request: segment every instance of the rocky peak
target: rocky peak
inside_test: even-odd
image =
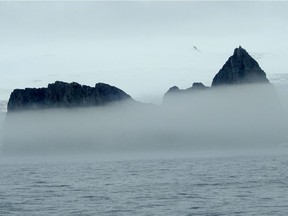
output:
[[[202,83],[200,82],[196,82],[194,83],[193,83],[191,88],[190,88],[186,90],[192,89],[190,90],[201,90],[209,88],[207,87]]]
[[[249,55],[247,51],[240,46],[238,47],[240,48],[235,48],[234,51],[233,56],[241,57]]]
[[[192,87],[185,89],[179,89],[179,87],[175,86],[171,87],[165,94],[164,97],[164,101],[168,99],[170,96],[177,95],[184,95],[189,94],[193,92],[196,92],[201,91],[206,89],[210,89],[202,83],[200,82],[196,82],[192,84]]]
[[[168,93],[178,93],[180,91],[179,87],[175,86],[171,87],[167,92]]]
[[[227,61],[222,68],[215,76],[212,83],[212,87],[224,85],[242,84],[263,83],[269,83],[269,81],[266,77],[265,73],[260,67],[258,63],[250,56],[246,50],[239,46],[240,47],[235,49],[233,54]]]

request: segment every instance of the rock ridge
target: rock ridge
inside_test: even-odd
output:
[[[11,93],[10,98],[8,102],[8,112],[15,111],[30,110],[34,110],[52,108],[69,108],[80,107],[99,106],[114,102],[127,100],[130,101],[134,101],[130,96],[120,89],[116,87],[103,83],[98,83],[93,87],[78,84],[77,82],[68,83],[60,81],[56,81],[55,83],[49,84],[47,88],[34,88],[16,89]]]

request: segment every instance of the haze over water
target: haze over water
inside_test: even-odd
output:
[[[286,113],[273,86],[269,85],[242,85],[242,86],[211,89],[186,95],[174,95],[165,98],[162,106],[127,103],[123,103],[94,108],[70,109],[49,109],[37,111],[8,112],[3,130],[3,154],[35,156],[44,155],[57,155],[105,153],[144,152],[190,151],[194,152],[198,150],[205,151],[258,151],[262,152],[265,148],[277,150],[285,147],[286,139]]]
[[[219,88],[187,95],[175,95],[165,99],[162,106],[155,106],[135,104],[117,104],[97,108],[48,110],[8,113],[5,123],[3,152],[1,156],[0,203],[0,215],[7,215],[92,215],[239,215],[284,215],[288,211],[287,200],[288,184],[287,167],[286,112],[273,87],[269,85],[245,85],[231,88]]]
[[[1,131],[0,156],[0,215],[9,216],[118,215],[187,215],[244,215],[288,215],[288,179],[287,94],[287,2],[28,2],[0,2],[0,92],[1,100],[7,100],[11,91],[16,88],[41,87],[57,80],[74,81],[92,86],[97,82],[106,82],[122,89],[138,100],[160,104],[163,94],[173,85],[188,89],[194,81],[202,81],[206,86],[230,54],[231,49],[240,45],[248,49],[251,56],[257,60],[275,87],[264,85],[244,85],[231,88],[217,88],[189,95],[179,94],[165,98],[161,106],[119,103],[103,107],[77,109],[50,109],[35,111],[8,113]],[[0,125],[4,120],[5,114],[0,113]],[[0,101],[1,111],[4,103]]]

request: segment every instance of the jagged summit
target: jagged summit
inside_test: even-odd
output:
[[[209,88],[210,87],[205,86],[203,83],[199,82],[194,82],[190,88],[185,89],[181,89],[177,86],[174,86],[169,89],[165,94],[164,97],[164,101],[165,99],[166,98],[171,96],[169,95],[184,95],[188,93],[202,91]]]
[[[265,73],[260,67],[258,63],[250,56],[246,50],[239,46],[240,47],[235,49],[233,54],[227,61],[222,68],[215,76],[212,83],[212,87],[223,85],[243,84],[262,83],[269,83],[269,81],[266,77]]]
[[[191,85],[193,86],[187,89],[188,90],[201,90],[209,88],[207,87],[203,84],[204,83],[199,82],[195,82]]]
[[[234,49],[234,51],[233,55],[235,55],[239,57],[241,56],[248,55],[249,55],[247,51],[240,46],[239,47]]]
[[[173,93],[171,94],[180,93],[186,93],[188,92],[200,90],[206,89],[209,88],[202,83],[200,82],[195,82],[191,85],[193,86],[184,90],[183,89],[179,89],[179,87],[175,86],[171,87],[166,94],[170,94]]]

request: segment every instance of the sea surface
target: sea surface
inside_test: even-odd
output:
[[[1,161],[0,172],[0,216],[60,216],[69,215],[73,216],[98,215],[102,216],[131,215],[148,216],[152,215],[179,216],[205,215],[209,216],[226,215],[241,215],[245,216],[256,215],[283,216],[288,215],[288,155],[261,155],[213,157],[150,159],[132,160],[90,161],[19,162]]]

